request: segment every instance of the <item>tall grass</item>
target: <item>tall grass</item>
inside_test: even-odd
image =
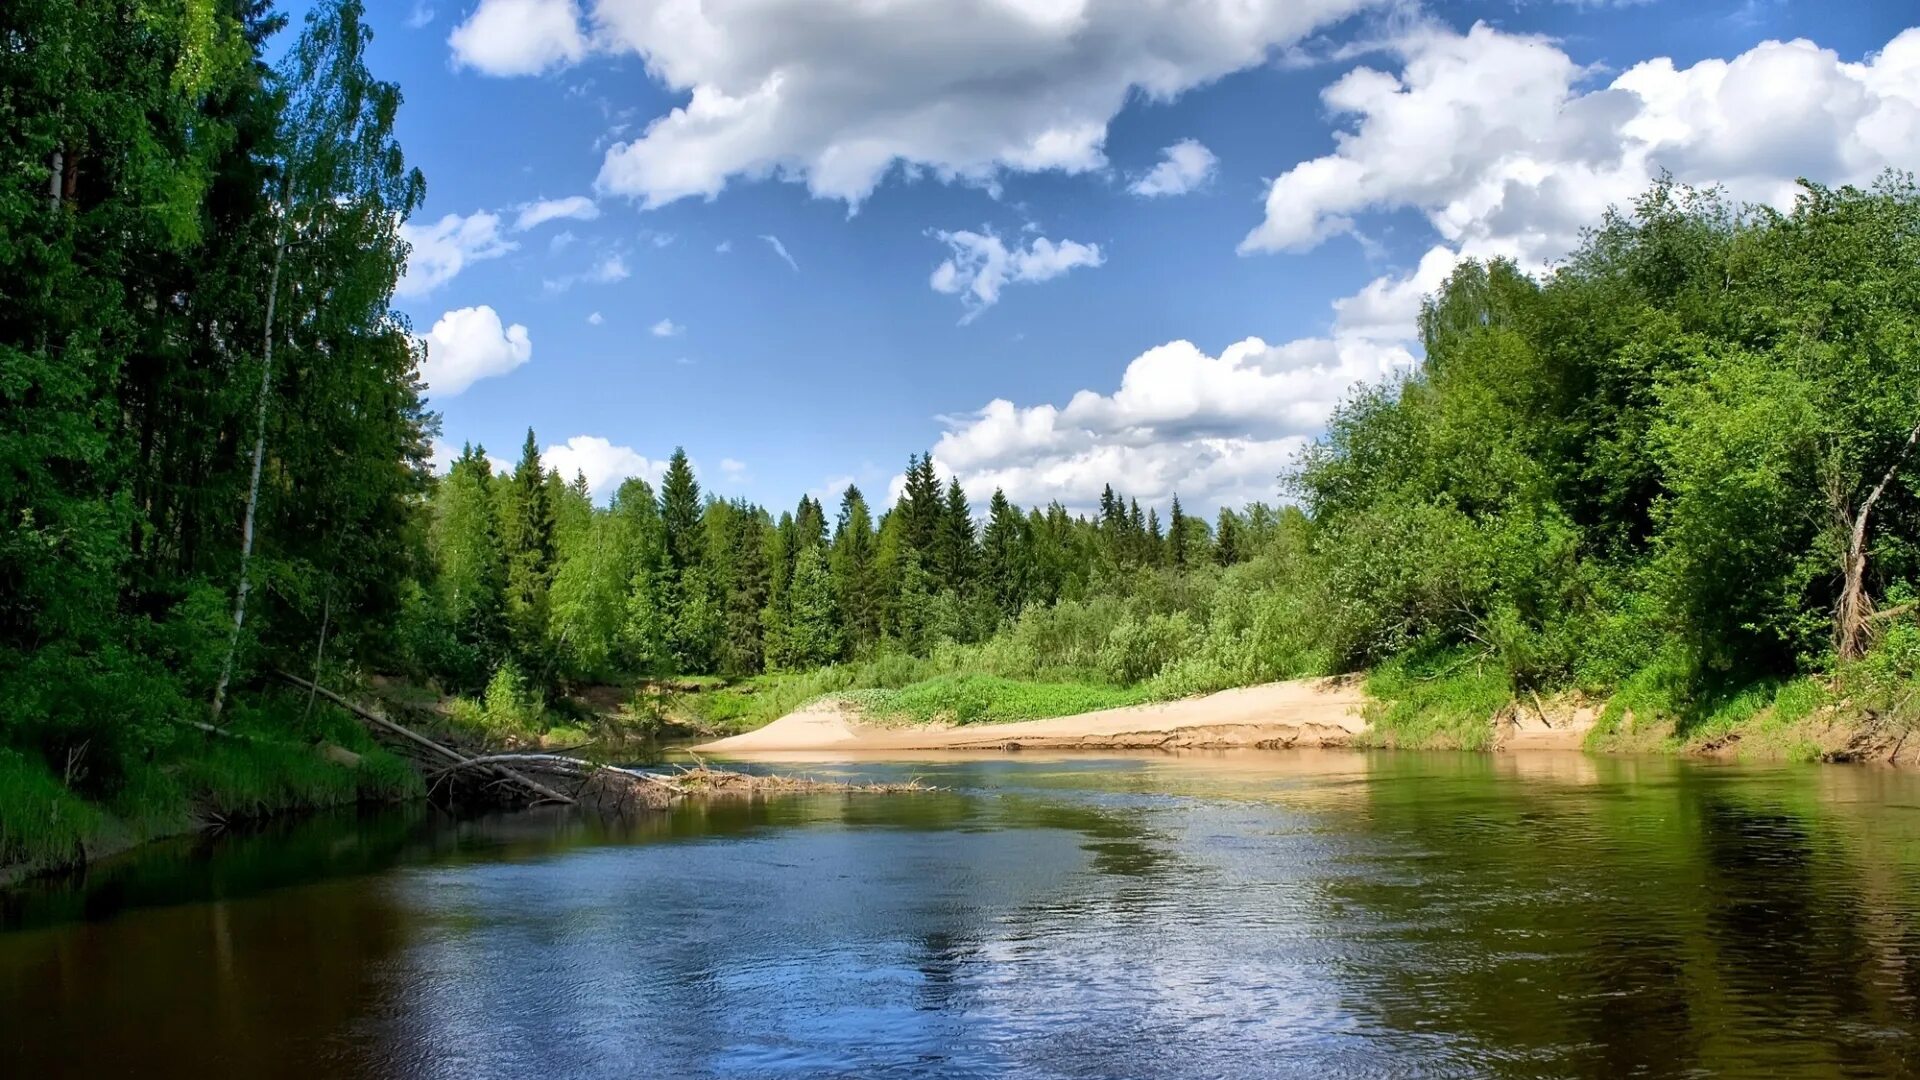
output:
[[[241,737],[217,740],[183,728],[150,759],[134,763],[105,790],[89,790],[81,774],[68,783],[37,756],[0,748],[0,867],[31,872],[73,864],[106,849],[185,831],[205,822],[226,822],[365,801],[393,801],[421,796],[424,784],[409,764],[374,743],[359,725],[330,707],[306,710],[298,697],[289,696],[236,706],[230,730]],[[318,747],[324,741],[359,755],[352,768],[324,757]]]
[[[1367,678],[1366,689],[1373,702],[1367,709],[1368,730],[1365,739],[1376,744],[1409,748],[1487,749],[1493,741],[1492,717],[1512,700],[1512,689],[1506,671],[1478,651],[1448,649],[1431,652],[1415,651],[1401,655],[1375,668]]]

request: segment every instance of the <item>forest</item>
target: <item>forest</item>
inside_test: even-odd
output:
[[[1049,715],[1309,675],[1366,672],[1390,742],[1477,746],[1490,713],[1520,695],[1578,693],[1609,701],[1607,734],[1661,720],[1682,741],[1760,718],[1783,728],[1825,707],[1903,724],[1920,660],[1920,505],[1913,482],[1920,429],[1920,192],[1905,174],[1861,190],[1806,183],[1784,212],[1665,182],[1594,223],[1579,249],[1543,274],[1500,261],[1463,263],[1422,311],[1420,369],[1353,393],[1265,502],[1196,515],[1175,498],[1143,507],[1120,476],[1078,508],[1014,506],[1001,492],[970,492],[917,453],[891,506],[856,489],[774,510],[705,490],[680,451],[657,485],[630,478],[604,505],[541,462],[534,432],[504,473],[475,445],[437,478],[426,461],[437,426],[418,379],[423,346],[391,300],[408,255],[397,230],[425,195],[393,135],[401,91],[368,71],[361,4],[327,0],[297,29],[262,0],[123,6],[16,0],[0,12],[0,415],[0,863],[56,859],[103,830],[156,834],[188,820],[417,793],[419,781],[341,715],[275,677],[287,670],[339,687],[388,676],[450,699],[452,716],[485,737],[533,735],[579,721],[578,696],[591,687],[620,687],[638,717],[681,706],[710,726],[762,722],[825,692],[862,694],[875,710],[976,722]],[[323,740],[364,756],[359,770],[337,769],[309,752]],[[678,706],[654,689],[675,682],[700,690]]]

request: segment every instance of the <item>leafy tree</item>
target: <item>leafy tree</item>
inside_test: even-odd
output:
[[[786,645],[783,651],[786,662],[798,670],[824,665],[839,658],[842,644],[840,625],[833,598],[833,584],[822,545],[804,544],[799,555],[791,588],[789,616],[785,627]]]
[[[232,630],[211,705],[214,722],[219,722],[243,631],[251,582],[249,575],[275,377],[274,348],[283,331],[275,319],[286,255],[296,240],[313,249],[327,273],[335,316],[352,309],[356,296],[373,301],[365,306],[383,317],[395,280],[396,237],[388,230],[385,242],[344,258],[315,237],[328,237],[334,218],[395,222],[408,216],[424,197],[424,181],[417,170],[408,170],[392,132],[401,96],[397,85],[373,78],[364,61],[371,34],[362,22],[363,9],[358,0],[332,0],[314,8],[282,71],[281,84],[287,92],[276,148],[279,154],[274,247],[267,272],[267,292],[262,319],[260,371],[250,475],[243,517]],[[319,267],[296,267],[296,284],[304,285]]]
[[[507,570],[493,508],[491,468],[482,447],[468,445],[437,490],[429,542],[437,563],[439,604],[459,650],[458,656],[435,658],[459,688],[476,688],[503,659],[508,641],[505,597]]]

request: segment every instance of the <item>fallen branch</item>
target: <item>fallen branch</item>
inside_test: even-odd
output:
[[[603,764],[555,752],[511,752],[469,755],[435,741],[299,676],[276,670],[276,677],[338,705],[377,730],[431,752],[440,764],[426,773],[431,793],[465,775],[486,779],[485,788],[510,786],[533,795],[535,803],[589,804],[623,811],[636,804],[662,810],[678,798],[694,795],[753,795],[766,792],[895,792],[927,790],[917,779],[898,784],[858,784],[774,775],[748,774],[712,769],[696,757],[696,767],[661,773]],[[530,777],[561,781],[571,788],[571,795]]]
[[[295,686],[315,693],[378,729],[426,748],[455,765],[464,765],[474,759],[425,737],[312,682],[283,671],[276,671],[274,675]],[[572,804],[573,798],[522,776],[503,766],[490,763],[487,767],[491,774],[504,781],[517,784],[537,796],[536,800]]]

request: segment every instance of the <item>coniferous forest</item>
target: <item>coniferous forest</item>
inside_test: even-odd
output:
[[[263,0],[140,6],[11,0],[0,22],[0,714],[0,863],[57,859],[104,827],[155,833],[208,810],[227,816],[417,792],[419,781],[323,702],[274,678],[286,670],[338,687],[390,676],[450,699],[453,720],[499,738],[581,721],[572,705],[588,687],[617,686],[643,711],[670,706],[645,688],[678,681],[706,691],[684,707],[719,727],[767,720],[824,692],[867,693],[875,707],[971,722],[1038,716],[1317,674],[1369,672],[1387,738],[1475,746],[1489,714],[1520,696],[1579,692],[1610,702],[1603,735],[1697,739],[1757,720],[1780,728],[1834,703],[1903,726],[1920,654],[1920,190],[1892,173],[1868,190],[1806,184],[1789,212],[1663,182],[1593,225],[1580,249],[1544,275],[1501,262],[1462,264],[1423,310],[1421,368],[1353,394],[1266,502],[1220,509],[1136,499],[1123,475],[1079,506],[1024,507],[942,476],[930,454],[910,456],[900,497],[858,490],[766,508],[711,490],[678,451],[657,486],[636,477],[597,506],[583,480],[546,469],[532,431],[508,472],[475,445],[437,478],[426,463],[436,424],[417,381],[423,346],[390,301],[409,254],[397,231],[426,191],[392,135],[402,93],[367,69],[361,4],[329,0],[297,27]],[[365,755],[362,769],[336,770],[307,751],[323,739]]]

